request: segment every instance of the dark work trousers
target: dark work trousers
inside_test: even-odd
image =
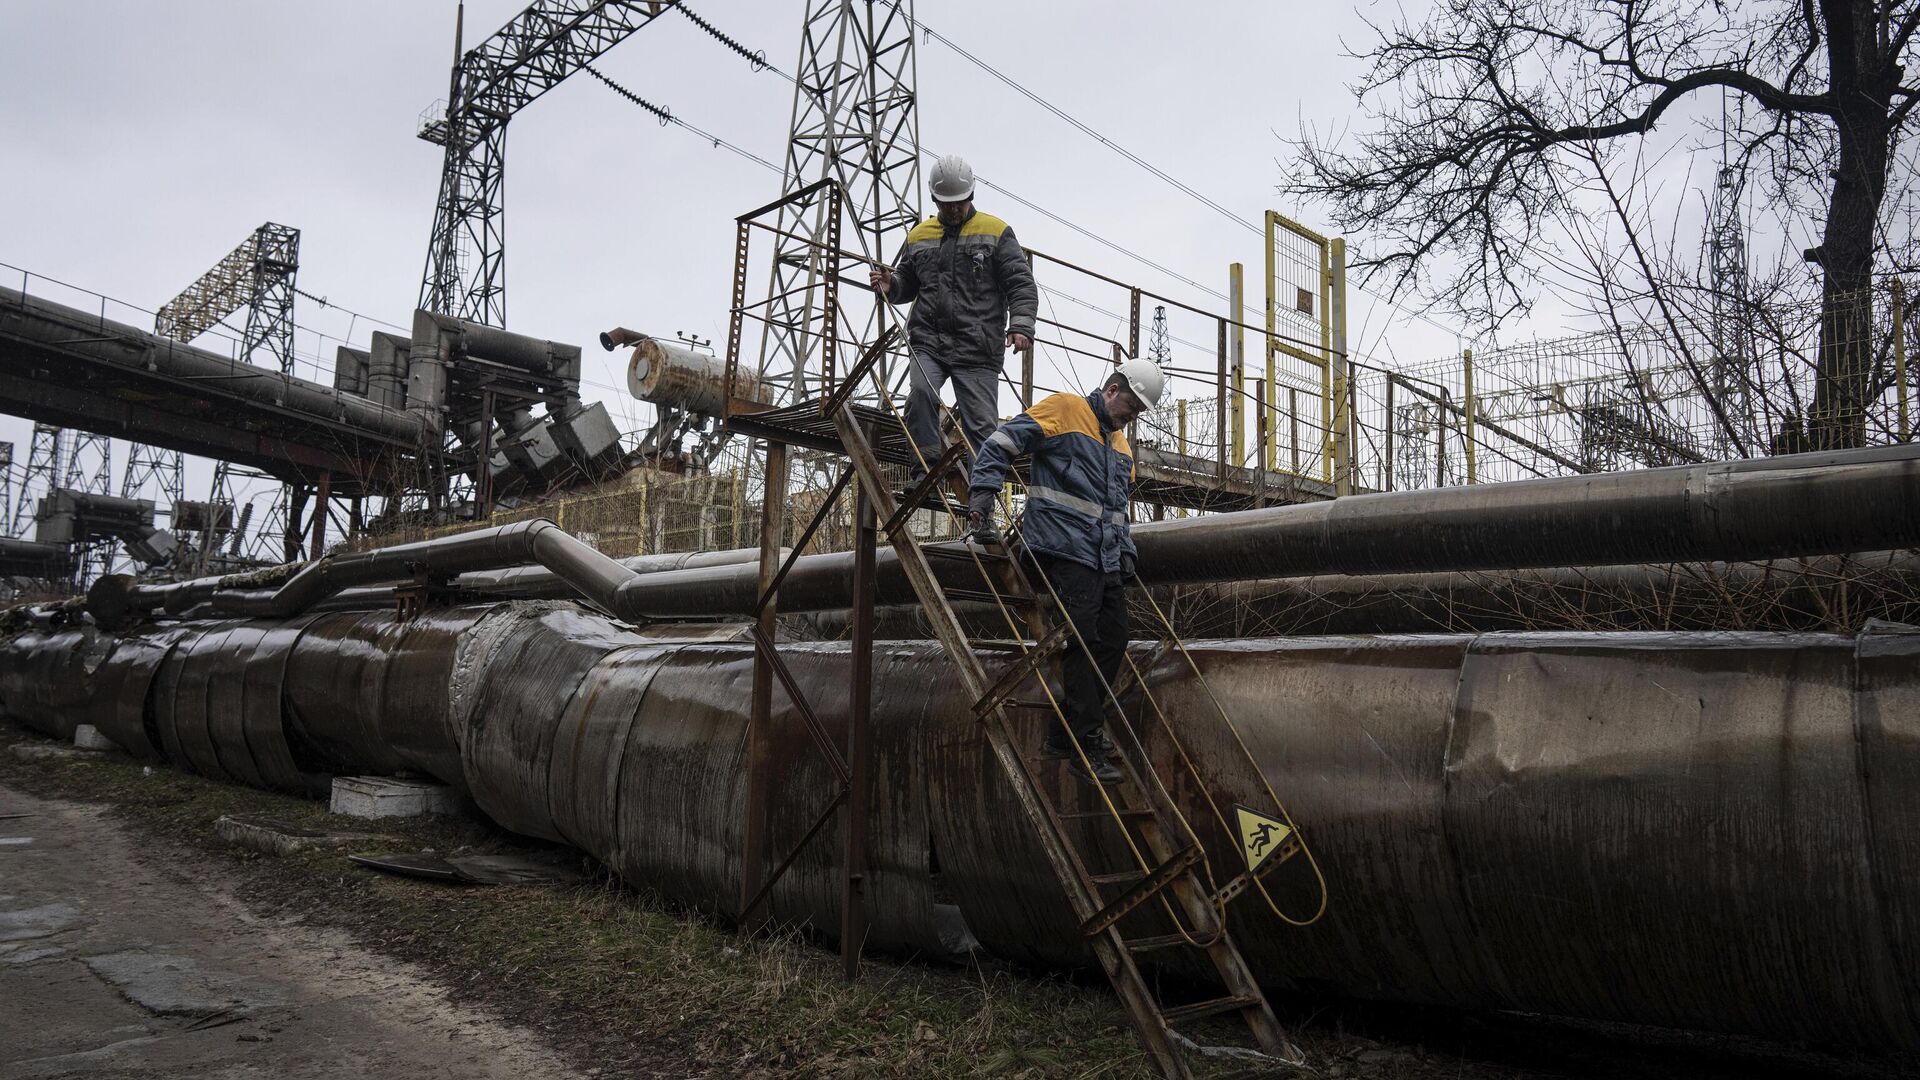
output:
[[[916,348],[912,352],[909,392],[906,409],[907,428],[929,467],[941,453],[943,445],[939,429],[940,389],[950,378],[955,388],[956,408],[962,430],[975,452],[998,426],[998,384],[1001,373],[1000,366],[953,365],[944,362],[928,350]],[[915,477],[921,476],[925,470],[917,464],[911,469]]]
[[[1063,709],[1075,733],[1083,740],[1103,729],[1103,720],[1108,714],[1107,688],[1114,687],[1128,643],[1129,619],[1126,598],[1125,574],[1100,572],[1071,560],[1033,551],[1030,557],[1052,586],[1087,649],[1069,637],[1062,655]],[[1065,738],[1054,719],[1049,734],[1057,738]],[[1044,595],[1045,589],[1037,580],[1034,587]]]

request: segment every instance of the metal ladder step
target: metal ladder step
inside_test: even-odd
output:
[[[1185,936],[1177,933],[1125,940],[1126,949],[1136,954],[1171,948],[1193,947],[1193,943]]]
[[[1019,607],[1029,606],[1037,602],[1035,597],[1029,594],[1001,594],[993,591],[950,587],[942,586],[942,592],[950,600],[975,602],[987,604],[999,603]]]
[[[1069,622],[1061,621],[1007,669],[975,704],[973,711],[976,718],[984,717],[1012,698],[1016,690],[1029,678],[1038,676],[1042,665],[1048,663],[1064,646],[1071,629]]]
[[[991,551],[971,543],[967,548],[958,548],[939,546],[922,546],[922,554],[929,558],[969,563],[978,560],[983,563],[1005,563],[1011,560],[1005,552]]]
[[[1225,997],[1203,1001],[1162,1011],[1163,1022],[1170,1026],[1226,1012],[1258,1006],[1265,999],[1254,995],[1233,995]]]
[[[1110,810],[1065,812],[1058,815],[1062,820],[1109,820],[1116,815],[1125,818],[1137,817],[1142,818],[1154,817],[1154,813],[1151,809],[1142,807],[1120,807]]]
[[[1180,850],[1147,872],[1134,871],[1123,874],[1092,875],[1089,879],[1097,884],[1134,882],[1131,886],[1103,906],[1084,921],[1080,928],[1083,936],[1091,937],[1102,932],[1140,905],[1187,874],[1203,856],[1201,847],[1194,845]]]

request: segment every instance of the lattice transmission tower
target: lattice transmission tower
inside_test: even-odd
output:
[[[10,442],[0,442],[0,523],[11,527],[14,501],[14,463],[13,458],[14,444]]]
[[[106,436],[68,428],[59,435],[65,444],[60,453],[64,468],[60,486],[69,490],[95,494],[112,494],[111,439]]]
[[[184,497],[184,478],[181,453],[136,443],[130,447],[119,494],[125,498],[139,498],[151,488],[158,497],[155,501],[165,507],[170,515]]]
[[[293,316],[300,230],[269,222],[262,225],[206,273],[156,312],[155,333],[188,343],[242,308],[248,313],[237,359],[253,364],[257,350],[267,349],[273,365],[286,374],[293,368]]]
[[[1710,301],[1710,331],[1712,342],[1711,390],[1729,419],[1742,428],[1741,437],[1751,446],[1765,446],[1768,437],[1770,396],[1756,356],[1751,318],[1747,234],[1743,211],[1745,168],[1733,159],[1730,135],[1739,126],[1739,119],[1728,120],[1723,100],[1723,138],[1721,156],[1708,209],[1705,243]],[[1716,457],[1732,456],[1741,450],[1722,431],[1715,442]]]
[[[263,349],[280,372],[291,373],[294,356],[294,311],[300,230],[268,221],[205,274],[156,313],[155,332],[188,342],[245,307],[246,319],[238,354],[239,361],[252,364]],[[154,461],[162,474],[178,479],[183,472],[180,453],[136,445],[133,456],[142,461]],[[215,466],[209,501],[210,512],[233,503],[228,462],[218,461]],[[206,551],[200,553],[200,567],[205,568]],[[135,471],[130,461],[129,476]]]
[[[672,6],[667,0],[544,0],[529,6],[471,51],[462,52],[464,5],[457,16],[454,63],[444,112],[424,115],[419,137],[446,148],[441,179],[418,307],[494,326],[505,326],[506,255],[504,205],[504,154],[507,123],[519,110]]]
[[[59,486],[63,479],[61,453],[64,447],[61,428],[37,422],[33,425],[27,465],[18,489],[9,528],[9,535],[16,538],[26,536],[34,521],[37,500]]]
[[[917,114],[914,27],[911,0],[896,4],[849,0],[809,0],[803,21],[782,193],[790,196],[820,180],[832,177],[845,191],[853,221],[853,238],[841,234],[842,246],[875,260],[889,260],[921,215],[922,197]],[[830,233],[824,196],[783,207],[779,215],[767,307],[768,327],[758,365],[761,379],[797,400],[813,389],[804,385],[810,344],[820,341],[816,331],[825,314],[816,287],[825,271],[819,247]],[[885,314],[882,304],[865,303],[860,320],[837,319],[842,329],[863,326],[857,340],[872,341]]]

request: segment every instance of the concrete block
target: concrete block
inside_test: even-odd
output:
[[[74,731],[73,743],[76,748],[94,751],[111,751],[120,749],[115,743],[100,732],[95,726],[88,724],[79,724]]]
[[[469,801],[445,785],[427,781],[381,777],[336,777],[332,784],[330,807],[332,813],[361,818],[413,817],[431,814],[460,815],[469,812]]]
[[[225,815],[217,819],[214,825],[215,833],[231,845],[267,854],[284,855],[297,851],[316,848],[335,848],[366,843],[380,838],[375,833],[311,829],[268,818],[245,816]]]

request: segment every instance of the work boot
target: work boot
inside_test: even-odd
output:
[[[1123,782],[1125,776],[1116,766],[1102,758],[1089,758],[1091,769],[1076,755],[1067,762],[1068,771],[1079,779],[1107,786],[1114,786]]]
[[[1109,786],[1119,784],[1124,780],[1124,776],[1091,741],[1083,740],[1081,746],[1087,756],[1085,764],[1071,740],[1061,736],[1049,735],[1042,743],[1042,756],[1051,759],[1064,759],[1070,772],[1080,779]]]
[[[1090,759],[1101,760],[1117,760],[1120,756],[1119,748],[1108,738],[1103,730],[1096,730],[1080,735],[1080,741]]]
[[[1072,741],[1063,735],[1049,734],[1044,738],[1041,749],[1043,757],[1049,759],[1074,759],[1079,756]]]

